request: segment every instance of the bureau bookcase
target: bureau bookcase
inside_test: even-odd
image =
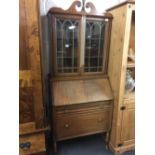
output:
[[[50,34],[50,54],[51,72],[50,77],[51,85],[52,123],[52,127],[54,147],[55,155],[57,152],[57,141],[83,136],[99,133],[107,132],[107,140],[108,142],[111,125],[113,102],[113,96],[107,74],[108,59],[110,34],[111,30],[112,16],[110,13],[98,13],[92,3],[83,1],[74,1],[68,10],[64,10],[60,8],[51,8],[48,13],[48,17]]]

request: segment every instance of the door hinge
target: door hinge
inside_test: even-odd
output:
[[[124,110],[127,108],[124,106],[123,106],[119,109]]]

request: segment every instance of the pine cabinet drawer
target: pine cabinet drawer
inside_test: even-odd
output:
[[[43,133],[39,133],[31,135],[20,136],[19,141],[19,149],[20,155],[28,155],[33,154],[40,153],[45,151],[45,137]]]
[[[56,127],[57,135],[56,135],[58,140],[81,136],[96,133],[107,131],[110,129],[111,111],[112,110],[111,106],[104,105],[106,106],[98,106],[86,108],[68,109],[67,109],[65,113],[63,110],[56,113]]]

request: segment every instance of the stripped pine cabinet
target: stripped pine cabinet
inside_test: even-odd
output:
[[[135,54],[135,39],[134,41],[135,35],[135,8],[134,1],[129,0],[121,3],[118,5],[108,9],[107,11],[113,15],[113,19],[111,36],[110,48],[109,59],[108,72],[109,78],[114,95],[114,107],[112,124],[112,128],[110,138],[109,146],[116,155],[126,151],[134,149],[135,141],[135,103],[134,98],[135,94],[134,94],[135,62],[134,56]],[[129,83],[130,80],[133,83]]]

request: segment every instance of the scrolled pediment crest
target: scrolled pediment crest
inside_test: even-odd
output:
[[[99,13],[96,9],[93,3],[85,0],[79,1],[81,0],[77,0],[73,2],[70,7],[66,10],[62,9],[63,8],[54,7],[50,9],[48,13],[63,13],[70,14],[68,13],[75,14],[81,14],[100,15],[102,16],[105,15],[109,17],[112,17],[111,14],[107,13],[103,12],[105,13]]]

